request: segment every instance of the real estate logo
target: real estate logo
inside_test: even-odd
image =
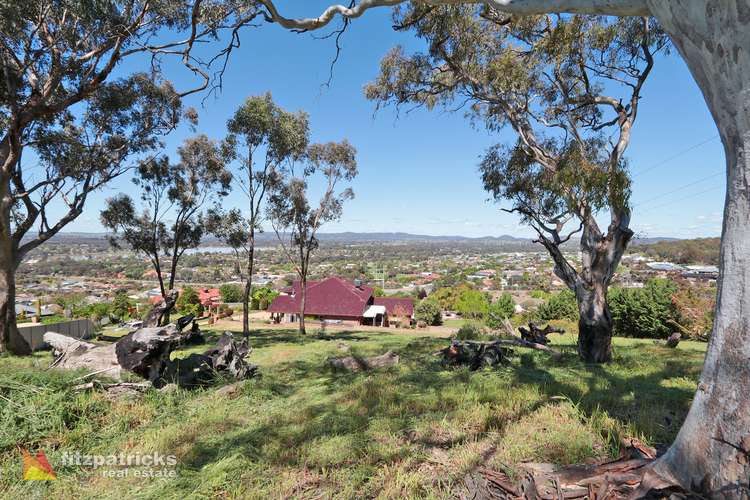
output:
[[[45,481],[56,480],[56,475],[48,461],[43,451],[39,450],[35,456],[25,449],[21,449],[23,459],[23,480],[34,480]]]

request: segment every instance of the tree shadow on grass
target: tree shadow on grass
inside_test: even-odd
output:
[[[603,366],[584,365],[569,353],[558,363],[543,353],[519,351],[511,367],[493,371],[448,370],[431,353],[445,343],[445,339],[417,338],[406,343],[386,338],[374,350],[392,349],[401,356],[401,364],[391,368],[359,373],[335,373],[324,365],[325,352],[313,358],[282,363],[273,369],[275,374],[283,374],[283,392],[279,393],[280,401],[246,427],[213,431],[209,427],[180,461],[180,467],[194,471],[226,457],[238,455],[269,470],[276,466],[298,467],[361,466],[373,467],[400,461],[406,456],[421,456],[434,447],[449,448],[482,438],[490,431],[501,434],[510,426],[562,396],[577,404],[585,419],[603,411],[612,418],[654,440],[672,441],[687,412],[694,390],[690,385],[701,368],[694,355],[682,358],[676,353],[666,353],[669,357],[637,371],[630,369],[638,364],[643,347],[620,346],[614,364]],[[499,387],[532,386],[544,396],[500,413],[502,420],[491,413],[482,416],[487,420],[455,435],[433,435],[423,430],[433,424],[449,425],[461,418],[461,398],[473,381],[482,389],[496,381]],[[258,335],[255,340],[265,340],[268,347],[287,338],[302,344],[319,339],[288,335]],[[490,394],[490,404],[501,405],[503,394]],[[371,340],[366,336],[349,334],[357,340]],[[422,432],[414,432],[415,424],[422,424]],[[279,384],[275,380],[262,382]]]
[[[518,384],[530,384],[540,388],[548,396],[564,396],[576,404],[589,417],[602,411],[623,424],[631,426],[634,432],[662,444],[672,442],[689,410],[694,393],[702,362],[698,362],[695,356],[688,355],[683,359],[667,359],[662,361],[660,366],[629,366],[629,358],[640,354],[641,346],[618,346],[618,357],[610,365],[587,365],[576,359],[566,360],[560,365],[534,354],[522,354],[520,368],[514,372],[514,381]]]
[[[356,341],[369,340],[365,334],[359,334],[353,331],[344,331],[320,336],[316,333],[309,333],[306,335],[301,335],[295,330],[264,329],[258,330],[251,330],[249,337],[249,345],[253,348],[258,348],[271,347],[277,344],[284,344],[305,345],[312,344],[319,341]],[[225,332],[217,330],[203,330],[204,337],[206,338],[207,344],[216,342]],[[235,339],[240,340],[244,337],[241,332],[227,332],[232,334]]]

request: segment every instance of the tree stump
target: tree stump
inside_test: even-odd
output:
[[[666,342],[666,346],[672,348],[676,348],[678,345],[681,339],[681,335],[679,332],[675,332],[670,335]]]
[[[547,337],[550,333],[565,333],[564,329],[548,325],[542,329],[532,322],[528,323],[529,328],[519,327],[518,329],[521,334],[522,339],[536,344],[547,345],[549,341]]]
[[[490,342],[468,341],[463,341],[453,340],[450,346],[438,351],[443,356],[443,360],[450,366],[466,366],[473,371],[483,367],[493,367],[498,365],[507,363],[512,353],[511,349],[502,346],[501,342],[497,341]]]
[[[165,299],[151,309],[142,323],[142,327],[156,327],[162,324],[163,319],[168,316],[175,305],[179,294],[176,290],[171,290]]]

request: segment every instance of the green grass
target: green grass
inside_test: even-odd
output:
[[[411,334],[342,332],[319,338],[310,334],[303,338],[291,330],[265,330],[253,335],[251,360],[261,366],[262,378],[243,382],[240,393],[232,398],[218,395],[215,388],[167,393],[149,391],[143,400],[110,402],[99,394],[74,394],[70,389],[79,374],[46,369],[50,354],[41,352],[26,358],[0,358],[0,493],[1,498],[367,498],[449,498],[465,473],[479,464],[512,472],[515,464],[526,461],[573,463],[617,455],[620,436],[635,436],[653,444],[669,443],[675,436],[690,404],[703,358],[704,345],[683,341],[675,351],[645,340],[615,339],[615,360],[606,366],[587,366],[576,360],[574,335],[552,336],[552,340],[566,355],[556,363],[543,353],[520,349],[509,367],[475,372],[445,369],[431,353],[448,342],[417,331]],[[64,451],[97,454],[158,452],[178,456],[177,479],[104,478],[84,467],[57,466]],[[327,356],[343,355],[337,344],[345,343],[358,355],[380,354],[391,348],[401,354],[401,363],[394,368],[358,374],[333,373],[324,366]],[[19,446],[44,450],[59,479],[53,482],[22,482]],[[202,351],[205,346],[178,353]]]

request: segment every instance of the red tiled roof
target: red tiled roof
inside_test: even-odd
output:
[[[307,282],[305,313],[310,315],[321,316],[361,318],[372,296],[372,288],[367,286],[356,287],[353,283],[337,277],[333,277],[317,282]],[[287,313],[298,313],[301,288],[300,281],[294,281],[293,286],[293,296],[278,296],[268,308],[268,312]]]
[[[373,299],[375,305],[381,305],[385,306],[387,314],[390,316],[404,316],[409,317],[413,316],[414,308],[414,301],[410,298],[388,297],[377,297]]]
[[[200,302],[203,306],[207,306],[212,304],[212,303],[220,301],[220,292],[218,288],[202,288],[197,290]]]

